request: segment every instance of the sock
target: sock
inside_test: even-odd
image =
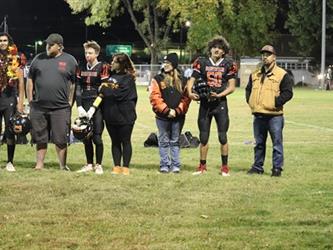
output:
[[[200,164],[203,165],[207,164],[206,163],[206,160],[200,160]]]
[[[222,165],[228,165],[228,155],[221,155]]]

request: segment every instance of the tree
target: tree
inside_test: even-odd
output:
[[[290,8],[286,25],[295,39],[291,44],[291,49],[301,56],[305,56],[316,55],[318,51],[320,51],[321,43],[321,39],[322,11],[322,1],[314,0],[294,0],[289,2],[289,6]],[[327,17],[327,36],[329,39],[332,34],[333,22],[333,0],[327,0],[326,19]]]
[[[251,55],[257,52],[259,47],[268,42],[272,42],[274,35],[273,31],[275,22],[277,4],[275,0],[182,0],[181,2],[176,0],[160,0],[160,6],[163,8],[170,8],[170,16],[180,16],[181,20],[190,20],[192,24],[188,34],[188,41],[187,45],[191,51],[203,51],[208,41],[213,37],[219,34],[224,36],[230,43],[233,50],[238,56],[245,55]]]
[[[88,25],[98,24],[103,27],[107,27],[111,25],[113,18],[123,13],[124,10],[128,11],[135,28],[144,42],[151,56],[151,64],[156,64],[158,61],[159,54],[162,48],[164,48],[167,42],[174,23],[174,18],[168,16],[168,11],[159,7],[159,0],[65,0],[73,11],[73,13],[87,12],[89,16],[85,19],[85,23]]]

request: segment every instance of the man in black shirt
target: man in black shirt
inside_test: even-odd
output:
[[[67,53],[63,52],[63,37],[59,34],[55,33],[49,35],[46,41],[46,53],[38,54],[33,60],[30,67],[28,85],[28,99],[31,107],[30,112],[32,127],[32,138],[34,143],[36,143],[37,155],[37,160],[35,168],[38,170],[43,169],[45,156],[47,151],[47,144],[50,140],[55,144],[61,170],[69,170],[66,164],[67,152],[67,146],[69,133],[71,112],[71,106],[73,103],[73,98],[75,86],[75,75],[77,68],[77,63],[74,57]]]

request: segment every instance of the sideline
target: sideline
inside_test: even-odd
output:
[[[333,132],[333,129],[331,128],[323,127],[309,124],[296,122],[287,120],[284,121],[287,123],[292,124],[305,127],[317,129],[324,130],[326,131]]]

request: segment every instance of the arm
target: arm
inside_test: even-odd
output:
[[[283,78],[280,85],[280,95],[276,97],[275,98],[275,106],[277,107],[281,107],[288,101],[293,97],[293,92],[292,87],[294,83],[293,84],[293,79],[290,77],[288,73],[286,73]]]
[[[149,87],[149,93],[150,102],[152,106],[154,111],[160,113],[168,114],[169,110],[170,110],[167,106],[162,97],[162,95],[158,84],[156,80],[153,78]]]
[[[30,78],[28,78],[27,85],[27,94],[28,102],[31,103],[33,99],[33,85],[34,87],[33,80]]]
[[[199,95],[195,93],[192,91],[194,83],[195,83],[196,79],[193,76],[188,80],[187,84],[187,88],[188,96],[191,100],[198,100],[200,99]]]
[[[20,68],[16,69],[18,70],[18,96],[19,98],[17,106],[17,111],[21,113],[23,112],[24,94],[25,96],[24,85],[23,70]]]
[[[73,106],[74,102],[75,85],[75,84],[76,83],[70,82],[69,93],[69,103],[71,107]]]
[[[226,89],[220,93],[218,94],[215,92],[211,92],[211,96],[214,97],[219,98],[224,97],[234,92],[236,84],[236,79],[234,78],[232,78],[228,80],[228,85]]]
[[[181,100],[178,106],[175,110],[177,115],[186,114],[187,111],[189,107],[191,100],[191,98],[189,98],[187,89],[185,87],[185,89],[182,96]]]
[[[248,83],[245,89],[245,93],[246,101],[248,104],[249,100],[252,90],[252,74],[251,76],[250,74]]]

